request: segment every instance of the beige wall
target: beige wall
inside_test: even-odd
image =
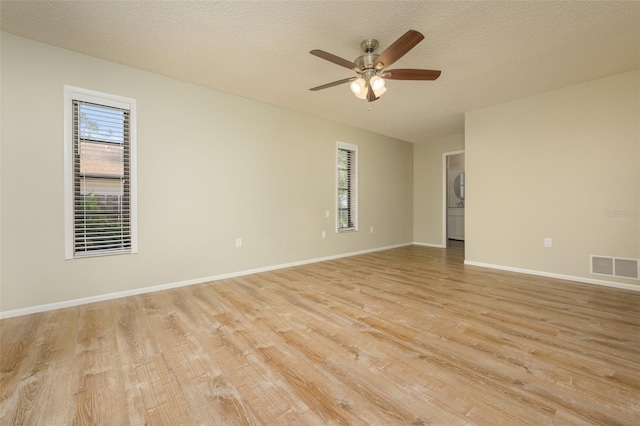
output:
[[[447,243],[443,239],[443,153],[452,152],[465,149],[465,138],[463,134],[457,134],[423,143],[414,145],[414,241],[419,244],[442,246]]]
[[[0,310],[4,312],[42,305],[259,268],[407,243],[413,241],[413,145],[404,142],[90,57],[2,33],[2,139],[1,228],[2,258]],[[64,84],[137,99],[138,111],[138,254],[64,261],[63,138],[63,88]],[[359,145],[359,190],[360,232],[335,234],[335,160],[336,140]],[[243,248],[235,249],[235,237],[243,238]],[[321,239],[321,231],[327,231],[327,239]]]
[[[467,187],[466,212],[466,257],[468,261],[640,286],[638,281],[604,277],[589,274],[589,254],[640,259],[639,225],[640,161],[640,71],[634,71],[467,113],[465,127]],[[543,248],[544,237],[553,238],[553,248]],[[630,212],[622,217],[612,217],[607,211]]]

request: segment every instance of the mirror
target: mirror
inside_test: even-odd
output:
[[[454,183],[454,190],[455,194],[460,200],[464,200],[465,198],[465,174],[466,173],[462,172],[455,178]]]

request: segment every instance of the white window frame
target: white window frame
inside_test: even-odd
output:
[[[64,85],[64,182],[65,226],[65,260],[119,254],[138,253],[137,224],[137,103],[135,99]],[[129,136],[130,204],[130,220],[131,248],[125,251],[105,252],[90,254],[75,255],[74,250],[74,181],[73,158],[73,100],[93,103],[118,108],[129,110]]]
[[[336,194],[336,232],[338,233],[358,231],[358,166],[359,157],[358,152],[358,146],[353,144],[338,141],[336,144],[336,157],[335,168],[336,178],[335,182]],[[338,169],[339,159],[339,154],[340,150],[346,150],[354,152],[355,160],[352,165],[352,171],[351,175],[352,179],[352,193],[350,207],[353,219],[353,226],[346,228],[340,228],[340,221],[339,188],[339,173]]]

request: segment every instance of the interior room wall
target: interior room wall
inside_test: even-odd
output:
[[[637,286],[640,281],[590,274],[589,254],[640,259],[639,227],[640,147],[640,69],[572,86],[519,100],[466,113],[465,123],[465,146],[468,195],[466,199],[466,262],[520,269]],[[552,248],[544,248],[543,238],[552,238]]]
[[[413,147],[410,143],[301,114],[3,33],[1,41],[2,162],[1,203],[2,281],[0,311],[5,312],[169,284],[411,243],[413,239]],[[138,110],[138,254],[64,260],[63,91],[64,84],[136,99]],[[336,234],[335,207],[336,203],[335,172],[337,140],[359,146],[359,232]],[[235,248],[236,237],[243,239],[243,248]]]
[[[443,153],[465,150],[465,136],[461,133],[414,145],[414,243],[431,246],[442,247],[447,243],[442,240],[443,232]]]

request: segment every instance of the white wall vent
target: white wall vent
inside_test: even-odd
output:
[[[620,258],[605,256],[590,255],[590,260],[591,274],[605,275],[623,278],[638,279],[640,278],[640,262],[638,259]]]

